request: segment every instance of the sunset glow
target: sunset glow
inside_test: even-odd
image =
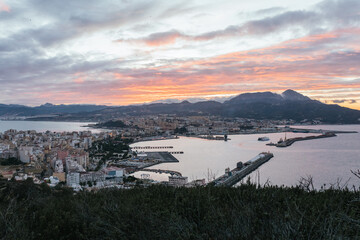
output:
[[[0,103],[38,105],[43,103],[128,105],[167,99],[209,99],[222,100],[241,93],[263,91],[281,92],[289,88],[328,104],[336,104],[360,110],[360,0],[289,1],[201,1],[98,1],[86,0],[64,2],[59,0],[51,1],[40,0],[30,1],[20,1],[0,0],[0,80],[1,88]]]

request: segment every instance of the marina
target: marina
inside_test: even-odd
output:
[[[111,167],[112,166],[127,168],[130,173],[132,173],[138,171],[142,171],[146,168],[154,166],[163,163],[178,163],[179,161],[178,159],[173,156],[170,152],[162,151],[161,152],[157,151],[158,152],[142,152],[138,153],[136,157],[131,161],[123,161],[115,162],[111,163]],[[157,169],[158,172],[162,170]],[[167,171],[169,170],[165,170],[163,171]],[[152,171],[155,172],[157,171]]]
[[[181,137],[175,140],[160,141],[136,143],[131,146],[173,146],[172,151],[184,151],[184,154],[175,155],[179,162],[175,164],[171,163],[165,163],[149,168],[157,168],[177,171],[189,177],[189,181],[204,178],[208,181],[210,181],[224,174],[225,167],[235,168],[237,163],[243,159],[250,159],[262,152],[270,152],[275,155],[272,159],[253,172],[248,175],[252,182],[258,179],[257,175],[261,174],[260,184],[270,183],[272,185],[296,186],[302,177],[311,176],[313,177],[315,188],[319,189],[324,184],[332,184],[342,179],[342,183],[346,181],[349,186],[359,186],[359,180],[352,174],[350,170],[358,169],[358,165],[360,150],[358,146],[360,139],[360,134],[337,134],[337,138],[331,137],[318,139],[313,141],[300,141],[290,147],[275,147],[265,145],[266,142],[258,141],[258,137],[267,136],[271,141],[275,142],[281,138],[284,138],[284,132],[268,133],[262,135],[253,134],[235,135],[230,135],[231,141],[205,141],[196,137]],[[315,125],[311,126],[298,126],[302,129],[308,129],[310,133],[300,133],[286,132],[287,138],[293,138],[304,137],[321,134],[322,129],[329,129],[338,132],[350,133],[351,132],[360,132],[360,125]],[[154,175],[155,180],[160,179],[164,182],[164,177]],[[311,132],[319,132],[320,134],[315,134]],[[291,126],[288,128],[299,128]],[[155,149],[147,151],[157,151]]]

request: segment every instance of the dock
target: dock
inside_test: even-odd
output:
[[[337,135],[333,132],[327,132],[321,135],[313,136],[302,137],[292,138],[287,139],[283,141],[281,141],[275,144],[276,143],[271,143],[265,145],[271,146],[282,147],[286,147],[290,146],[294,143],[298,141],[312,140],[317,139],[327,138],[331,137],[335,137]]]
[[[154,159],[152,160],[154,161],[145,163],[139,166],[135,166],[135,167],[132,172],[143,171],[159,173],[164,173],[169,174],[172,176],[176,176],[181,177],[182,175],[180,172],[171,170],[154,169],[150,169],[148,168],[162,163],[173,163],[178,162],[180,161],[171,154],[173,153],[167,152],[145,152],[145,153],[149,159]]]
[[[130,148],[134,149],[171,149],[174,147],[172,146],[135,146]]]
[[[353,131],[335,130],[318,129],[314,129],[298,128],[285,128],[283,129],[287,132],[302,133],[319,133],[323,134],[331,132],[331,133],[340,134],[345,134],[358,133],[357,131]]]
[[[146,168],[151,167],[158,164],[165,163],[175,163],[180,161],[169,152],[165,151],[161,152],[146,152],[138,153],[138,154],[136,159],[129,159],[116,162],[114,162],[110,165],[125,168],[133,168],[132,172],[139,171]]]
[[[145,152],[148,158],[151,159],[158,159],[159,161],[159,163],[180,162],[169,152]]]
[[[162,174],[163,173],[177,176],[181,176],[183,175],[179,172],[171,170],[154,169],[142,169],[139,171],[144,171],[158,173]]]
[[[172,152],[168,152],[171,154],[184,154],[184,152],[182,151],[176,151]]]
[[[209,140],[216,140],[227,141],[232,139],[228,138],[229,137],[225,134],[224,136],[220,136],[208,135],[202,135],[196,136],[199,138]]]
[[[219,186],[227,186],[229,187],[234,185],[240,181],[245,177],[258,168],[263,164],[270,160],[273,156],[273,154],[269,152],[263,152],[258,155],[252,159],[243,164],[242,162],[237,162],[237,167],[230,171],[228,167],[225,171],[225,174],[216,179],[208,184],[208,185]]]

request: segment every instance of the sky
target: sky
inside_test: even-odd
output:
[[[360,110],[360,0],[220,0],[160,0],[148,1],[125,0],[121,1],[109,0],[0,0],[0,103],[11,104],[39,105],[48,102],[55,104],[90,104],[127,105],[169,99],[209,99],[222,100],[243,93],[269,91],[280,93],[288,88],[328,104],[336,104]]]

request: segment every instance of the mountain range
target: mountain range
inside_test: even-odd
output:
[[[72,120],[83,121],[103,121],[129,115],[134,116],[156,114],[176,114],[181,116],[196,115],[217,115],[225,117],[236,117],[256,119],[292,119],[297,121],[308,120],[319,120],[325,123],[334,123],[353,124],[360,123],[360,111],[343,107],[333,104],[325,104],[312,99],[292,90],[287,90],[280,94],[269,92],[261,92],[241,94],[222,103],[215,101],[206,101],[191,103],[188,101],[183,101],[179,103],[158,103],[113,107],[94,105],[57,105],[47,104],[36,107],[30,107],[19,105],[0,105],[0,116],[16,115],[19,116],[34,116],[42,114],[58,114],[54,117],[43,117],[31,118],[34,120],[61,120],[68,121]]]
[[[76,104],[72,105],[63,105],[65,104],[58,105],[54,105],[50,103],[47,103],[39,106],[31,107],[22,105],[10,104],[11,105],[0,104],[0,116],[23,116],[27,117],[29,116],[44,115],[55,114],[70,113],[89,112],[103,109],[109,107],[102,105],[80,105]]]

